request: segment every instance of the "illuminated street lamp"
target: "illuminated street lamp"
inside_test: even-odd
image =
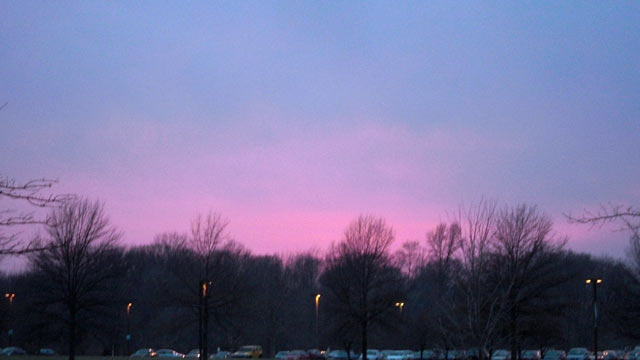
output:
[[[12,313],[12,307],[14,299],[16,295],[15,293],[5,293],[5,298],[8,299],[9,303],[9,310],[10,316]],[[8,330],[9,342],[9,346],[12,346],[12,337],[14,332],[13,328],[11,328]]]
[[[395,306],[399,308],[400,312],[401,314],[405,305],[405,303],[403,302],[397,302],[396,301]]]
[[[597,356],[598,344],[598,322],[597,299],[597,287],[602,284],[603,280],[599,278],[589,278],[584,281],[588,285],[592,285],[593,291],[593,311],[594,317],[593,340],[593,350],[594,356]]]
[[[11,306],[15,297],[15,293],[5,293],[5,299],[6,297],[9,301],[9,302]]]
[[[130,315],[132,304],[133,303],[129,302],[126,307],[127,319],[127,333],[126,337],[127,349],[127,355],[131,354],[130,353],[130,344],[131,336],[130,319]]]
[[[208,317],[209,313],[208,308],[208,299],[209,289],[213,283],[211,281],[201,280],[199,284],[199,330],[199,357],[202,359],[208,359]]]
[[[316,337],[318,345],[318,348],[320,348],[319,333],[319,300],[321,296],[321,294],[316,294],[315,299],[315,303],[316,331]]]

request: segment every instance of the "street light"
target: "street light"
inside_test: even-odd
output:
[[[315,299],[315,303],[316,331],[316,339],[318,344],[318,348],[320,348],[319,333],[319,300],[321,296],[321,294],[316,294]]]
[[[130,343],[131,337],[130,318],[130,313],[132,305],[132,304],[133,303],[129,302],[126,307],[127,319],[127,333],[126,337],[127,349],[127,355],[131,354],[130,353]]]
[[[403,310],[403,308],[405,304],[404,302],[397,302],[396,301],[395,306],[399,308],[400,312],[401,314]]]
[[[209,289],[213,282],[205,280],[201,280],[199,284],[199,355],[201,359],[208,359],[208,298]]]
[[[9,302],[9,312],[11,316],[12,314],[12,306],[14,299],[16,295],[15,293],[5,293],[5,298],[7,298]],[[9,346],[12,346],[12,336],[14,331],[12,327],[8,330],[9,342]]]
[[[6,297],[9,301],[9,302],[11,306],[15,297],[15,293],[5,293],[5,299]]]
[[[591,284],[593,289],[593,311],[594,317],[593,340],[593,353],[597,358],[598,340],[598,323],[597,300],[597,286],[602,284],[603,280],[599,278],[589,278],[584,281],[587,285]]]

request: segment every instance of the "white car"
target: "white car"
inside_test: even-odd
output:
[[[157,357],[173,358],[180,359],[185,357],[185,355],[174,350],[170,349],[161,349],[156,351]]]
[[[494,351],[491,357],[491,360],[510,360],[511,358],[511,352],[505,349],[500,349]]]
[[[541,355],[541,351],[539,350],[523,350],[521,353],[521,357],[519,357],[523,360],[541,360],[542,356]]]
[[[383,360],[384,358],[383,354],[380,350],[374,349],[367,349],[367,360]],[[363,355],[362,354],[357,358],[361,360],[363,359]]]
[[[396,350],[386,355],[386,360],[414,360],[413,352],[409,350]]]

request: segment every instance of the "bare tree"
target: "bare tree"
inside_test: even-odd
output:
[[[630,235],[629,255],[637,274],[640,274],[640,207],[617,205],[601,205],[597,212],[593,212],[588,210],[584,210],[582,215],[577,217],[570,214],[565,215],[570,223],[585,224],[595,227],[601,227],[606,224],[617,223],[623,227],[616,229],[620,231],[628,231]]]
[[[38,310],[46,316],[53,316],[64,322],[67,329],[69,360],[75,359],[77,337],[82,326],[103,315],[115,299],[114,284],[124,273],[122,253],[116,246],[121,236],[110,224],[101,204],[82,199],[65,204],[54,210],[47,219],[47,238],[42,245],[44,249],[30,256],[30,263],[36,274],[38,291]]]
[[[432,273],[432,287],[434,294],[431,312],[432,322],[437,329],[435,333],[439,344],[447,350],[457,345],[461,345],[461,327],[459,313],[454,300],[455,286],[455,280],[458,276],[460,269],[459,251],[462,245],[461,240],[462,230],[459,224],[455,222],[449,225],[442,223],[436,226],[434,230],[427,233],[426,240],[429,257],[429,269]]]
[[[208,335],[211,325],[209,320],[212,316],[216,324],[231,326],[230,322],[237,320],[238,315],[233,312],[241,297],[249,293],[247,282],[242,280],[246,276],[243,262],[249,255],[248,251],[233,241],[227,230],[228,222],[218,213],[209,212],[205,217],[201,215],[191,222],[191,236],[172,233],[157,237],[161,239],[166,238],[165,243],[173,251],[167,252],[166,260],[170,269],[171,279],[165,279],[163,286],[165,292],[166,306],[175,306],[188,312],[177,319],[183,327],[198,322],[198,344],[202,357],[206,357],[208,352]],[[173,291],[177,285],[182,291]]]
[[[360,331],[361,348],[363,357],[366,360],[368,333],[370,326],[378,324],[384,324],[395,309],[394,304],[399,301],[404,301],[403,283],[400,270],[394,267],[388,251],[394,239],[393,229],[387,225],[383,219],[367,216],[361,216],[349,225],[341,242],[333,246],[326,260],[326,268],[320,279],[320,283],[325,290],[328,313],[339,321],[334,322],[339,325],[335,330],[340,332],[357,327]]]
[[[191,231],[192,237],[188,240],[191,247],[195,252],[200,265],[199,289],[199,304],[200,322],[199,340],[200,356],[205,359],[208,359],[208,326],[211,287],[216,252],[226,241],[230,240],[229,236],[226,231],[228,221],[222,219],[220,214],[210,212],[203,220],[201,214],[192,222]]]
[[[396,264],[403,272],[405,274],[411,278],[415,277],[419,269],[426,265],[427,257],[427,253],[425,248],[416,240],[411,241],[405,241],[400,248],[394,254],[394,260]]]
[[[14,205],[9,205],[5,208],[0,209],[0,255],[15,254],[22,254],[36,250],[33,243],[23,244],[19,241],[18,234],[14,233],[8,233],[2,230],[11,227],[29,225],[42,224],[46,224],[46,219],[38,217],[34,211],[22,210],[22,211],[15,208],[26,205],[32,208],[36,208],[57,207],[62,205],[66,202],[73,199],[73,196],[68,194],[56,195],[45,192],[58,182],[57,180],[44,178],[40,179],[35,179],[20,183],[8,177],[0,175],[0,201],[4,200]]]
[[[511,345],[512,359],[518,359],[523,329],[523,321],[526,315],[540,315],[544,309],[535,305],[550,292],[566,281],[559,270],[561,266],[560,260],[566,239],[557,239],[552,231],[552,222],[547,216],[539,212],[535,206],[520,205],[513,208],[506,208],[500,213],[496,223],[496,237],[494,245],[496,253],[499,257],[501,274],[504,278],[504,294],[506,303],[507,329]]]
[[[462,233],[460,243],[462,266],[458,283],[460,287],[461,302],[464,309],[465,319],[463,323],[463,329],[467,336],[467,341],[472,345],[484,349],[488,348],[498,335],[500,322],[503,316],[505,305],[501,291],[502,279],[495,276],[494,270],[496,258],[492,252],[492,247],[495,240],[496,210],[496,203],[482,201],[475,206],[460,209],[457,222],[461,224]],[[479,356],[483,357],[483,352],[479,352]]]
[[[455,261],[457,253],[461,246],[461,229],[459,224],[455,223],[448,226],[444,223],[437,225],[436,229],[428,233],[426,239],[430,261],[434,264],[438,273],[438,279],[444,283],[449,279],[451,263]]]

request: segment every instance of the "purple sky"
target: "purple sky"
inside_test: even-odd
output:
[[[191,218],[212,208],[229,219],[232,236],[257,253],[287,253],[310,249],[324,250],[360,212],[384,216],[395,228],[398,240],[419,239],[439,221],[447,219],[460,206],[486,198],[513,205],[522,202],[536,204],[556,221],[558,232],[570,235],[570,248],[622,257],[627,242],[625,234],[612,232],[612,227],[594,231],[566,223],[561,214],[596,208],[601,203],[637,204],[640,197],[640,3],[634,1],[604,2],[374,2],[204,2],[186,5],[182,2],[72,2],[1,1],[0,6],[0,103],[9,103],[0,113],[0,173],[20,180],[46,176],[60,179],[58,190],[102,199],[114,223],[124,231],[127,244],[150,243],[156,234],[166,231],[187,231]]]

